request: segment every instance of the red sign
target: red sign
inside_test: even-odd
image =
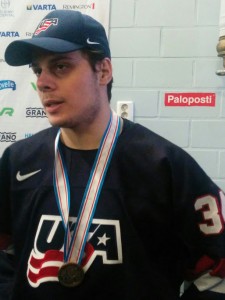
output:
[[[214,93],[165,93],[165,106],[209,106],[213,107],[215,106],[216,98],[216,94]]]

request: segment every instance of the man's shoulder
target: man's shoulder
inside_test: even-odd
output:
[[[58,128],[54,127],[50,127],[36,133],[29,137],[18,141],[11,145],[10,145],[8,149],[10,153],[16,153],[17,155],[25,151],[26,149],[26,151],[31,153],[40,149],[44,147],[46,148],[46,150],[54,144],[55,137],[58,131]]]
[[[124,136],[123,141],[124,139],[126,144],[128,143],[133,145],[137,144],[140,148],[148,146],[150,147],[165,148],[169,149],[167,148],[177,149],[178,151],[182,150],[180,147],[164,137],[160,135],[148,128],[138,123],[134,123],[128,120],[124,120]]]
[[[156,164],[163,161],[170,161],[174,165],[180,164],[185,161],[193,161],[194,159],[184,149],[158,134],[142,125],[125,120],[124,125],[124,131],[120,139],[118,144],[118,148],[119,152],[125,161],[128,157],[129,158],[136,161],[141,165],[147,163],[147,162],[156,163]]]

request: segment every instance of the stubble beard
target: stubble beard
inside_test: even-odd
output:
[[[52,126],[56,126],[62,128],[67,128],[75,130],[78,130],[79,128],[83,128],[91,126],[98,116],[101,108],[100,101],[99,102],[96,98],[95,101],[93,101],[91,106],[87,107],[87,109],[81,114],[69,117],[65,116],[64,120],[54,122],[54,121],[50,122]]]

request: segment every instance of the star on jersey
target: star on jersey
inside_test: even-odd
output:
[[[105,232],[104,235],[102,237],[98,237],[99,242],[98,243],[97,245],[104,244],[106,247],[106,244],[107,240],[111,239],[107,237]]]

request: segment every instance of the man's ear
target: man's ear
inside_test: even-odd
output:
[[[112,77],[112,67],[111,60],[108,58],[104,58],[100,63],[99,67],[98,65],[99,71],[99,81],[100,85],[106,85],[111,81]]]

